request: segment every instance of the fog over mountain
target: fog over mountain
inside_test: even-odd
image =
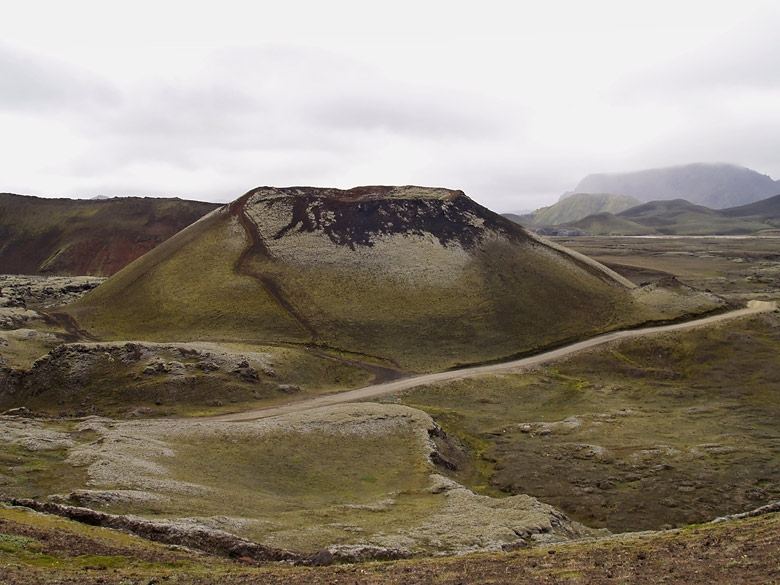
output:
[[[623,173],[609,173],[589,175],[578,183],[573,192],[595,192],[625,195],[645,201],[673,199],[681,199],[718,209],[748,204],[780,193],[780,183],[768,176],[750,169],[730,164],[713,164],[698,163],[687,165],[652,169]],[[571,194],[562,195],[562,200]]]

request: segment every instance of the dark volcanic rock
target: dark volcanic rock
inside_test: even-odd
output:
[[[85,508],[27,499],[12,498],[6,501],[11,505],[25,507],[41,512],[65,517],[85,524],[123,530],[154,541],[187,547],[222,556],[234,558],[244,557],[260,562],[279,561],[303,561],[306,557],[295,552],[264,546],[223,531],[200,526],[193,526],[161,521],[151,521],[136,517],[109,514]]]
[[[431,234],[444,246],[456,242],[469,250],[478,243],[485,229],[494,230],[513,239],[523,239],[526,235],[503,216],[488,212],[466,196],[462,191],[413,187],[362,187],[346,190],[315,188],[260,188],[247,194],[254,199],[268,201],[271,208],[281,204],[292,204],[292,213],[290,222],[271,236],[277,240],[292,232],[306,232],[323,231],[333,243],[354,249],[359,246],[373,247],[373,237],[381,235],[410,234],[418,235]]]
[[[326,566],[338,562],[362,562],[408,558],[411,554],[404,550],[367,545],[339,546],[321,550],[309,555],[259,544],[224,531],[203,526],[172,522],[146,520],[140,517],[110,514],[82,507],[72,506],[51,502],[42,502],[30,499],[11,498],[2,501],[13,506],[21,506],[40,512],[59,516],[90,525],[126,531],[150,540],[189,548],[220,556],[258,562],[285,562],[313,566]]]

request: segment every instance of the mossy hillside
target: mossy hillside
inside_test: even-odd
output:
[[[292,341],[306,341],[305,333],[253,278],[235,273],[235,266],[247,245],[246,237],[237,221],[222,209],[197,222],[122,271],[67,309],[87,329],[104,339],[140,339],[157,341],[200,340],[247,342],[283,340]]]
[[[211,494],[197,498],[177,498],[169,504],[155,507],[154,514],[166,516],[227,516],[247,518],[249,522],[238,532],[266,544],[300,550],[312,550],[336,544],[348,544],[371,538],[375,533],[411,530],[424,517],[434,513],[442,504],[441,500],[428,492],[430,468],[419,452],[419,446],[404,432],[358,437],[316,432],[302,434],[279,432],[251,441],[237,439],[225,441],[221,444],[196,440],[172,444],[178,457],[171,467],[171,477],[181,481],[196,482],[212,490]]]
[[[590,526],[605,526],[616,531],[645,529],[696,522],[756,507],[780,497],[780,439],[776,427],[780,416],[780,377],[775,362],[780,343],[778,315],[773,314],[668,336],[629,341],[583,354],[532,373],[486,377],[416,389],[393,399],[428,412],[450,433],[462,437],[478,459],[476,466],[466,467],[458,478],[485,492],[528,493],[551,503]]]
[[[619,213],[642,203],[638,199],[628,196],[603,193],[574,193],[560,200],[554,205],[538,209],[531,215],[533,225],[548,226],[571,223],[594,214],[605,213]]]
[[[201,518],[204,523],[274,546],[310,551],[332,545],[370,541],[374,537],[393,542],[392,535],[409,531],[444,508],[446,497],[430,493],[432,466],[428,459],[428,416],[405,408],[370,405],[348,405],[256,423],[217,423],[194,421],[153,421],[122,423],[105,419],[66,423],[13,421],[3,432],[0,465],[0,491],[8,496],[45,498],[55,493],[64,496],[83,489],[118,495],[94,501],[83,495],[73,502],[120,514],[133,513],[152,518]],[[136,500],[118,496],[124,493],[148,494]]]
[[[139,221],[148,220],[146,214],[149,207],[153,208],[154,216],[167,217],[181,213],[182,209],[193,208],[204,209],[204,213],[219,206],[218,204],[208,203],[166,198],[145,198],[131,197],[108,200],[98,200],[32,197],[10,194],[0,194],[3,214],[18,213],[14,223],[16,229],[23,233],[40,234],[50,230],[52,224],[64,225],[73,230],[83,229],[84,225],[78,225],[80,221],[89,221],[96,217],[105,220],[112,218],[115,225],[124,228],[136,226]]]
[[[118,198],[106,200],[81,200],[40,198],[0,193],[0,268],[0,272],[28,274],[110,275],[216,207],[216,204],[168,198]]]
[[[211,566],[216,574],[229,568],[229,563],[218,558],[205,559],[201,556],[155,543],[118,531],[90,526],[52,516],[36,513],[23,508],[4,506],[0,507],[0,576],[19,571],[38,584],[56,575],[68,579],[91,579],[91,575],[121,574],[122,580],[142,574],[172,574],[185,571],[195,576]]]
[[[757,232],[773,227],[766,223],[745,218],[730,217],[720,211],[694,204],[682,199],[676,199],[665,201],[654,201],[628,209],[618,214],[617,217],[655,229],[658,233],[673,235],[678,234],[695,235],[718,234],[748,234]]]
[[[481,207],[459,192],[448,192],[447,197],[385,197],[373,187],[354,195],[354,190],[329,194],[333,190],[260,189],[190,227],[118,274],[66,310],[89,332],[103,339],[190,340],[232,341],[260,344],[271,342],[310,343],[382,359],[411,371],[439,370],[464,364],[494,360],[647,320],[680,317],[687,309],[676,306],[670,311],[640,307],[625,288],[590,266],[529,237],[520,227]]]
[[[617,214],[607,213],[594,214],[564,225],[568,228],[575,228],[593,236],[628,235],[730,235],[757,234],[775,227],[757,218],[740,218],[723,216],[722,212],[693,205],[683,200],[652,202]]]
[[[190,527],[197,525],[221,529],[275,547],[310,552],[326,547],[361,545],[384,547],[412,554],[459,553],[475,550],[495,550],[524,538],[557,541],[592,534],[588,529],[568,520],[551,507],[528,496],[495,499],[478,495],[439,474],[430,457],[433,447],[430,437],[437,432],[430,418],[422,412],[403,407],[372,404],[348,404],[242,423],[185,419],[125,422],[92,418],[78,423],[69,431],[54,432],[49,423],[37,422],[18,426],[6,433],[4,442],[13,445],[23,441],[49,450],[53,440],[69,450],[66,462],[87,475],[82,480],[51,485],[58,493],[36,495],[120,514],[135,514]],[[78,443],[70,435],[88,431],[98,436]],[[13,495],[30,496],[21,484]],[[439,447],[446,438],[438,436]]]
[[[581,271],[569,269],[565,264],[535,252],[530,245],[519,248],[496,240],[479,249],[446,283],[428,282],[424,279],[391,280],[378,275],[373,261],[363,265],[316,265],[292,266],[270,262],[263,265],[264,270],[285,284],[288,297],[304,314],[326,344],[388,358],[411,370],[439,370],[463,364],[497,359],[606,328],[619,318],[619,308],[630,313],[623,292]],[[424,259],[415,259],[417,271],[429,270]],[[540,298],[538,286],[541,281],[548,294],[545,299]]]
[[[86,462],[92,475],[92,489],[129,489],[146,491],[154,497],[136,502],[120,501],[103,509],[117,513],[134,513],[154,518],[201,518],[203,522],[272,546],[308,551],[343,543],[366,542],[412,528],[444,506],[444,498],[430,493],[432,467],[427,458],[426,416],[407,409],[350,405],[258,423],[131,423],[118,433],[108,432],[110,448],[104,452],[88,447],[79,450],[73,460]]]
[[[188,585],[265,583],[273,585],[341,583],[348,585],[402,585],[432,583],[494,582],[524,584],[531,582],[578,582],[605,583],[621,579],[644,585],[668,581],[704,585],[716,582],[741,582],[772,583],[777,574],[776,553],[780,531],[780,514],[770,514],[755,518],[650,534],[626,535],[520,550],[509,553],[474,554],[450,558],[417,559],[390,563],[369,563],[328,567],[251,566],[151,543],[130,535],[22,510],[0,507],[0,531],[6,539],[24,543],[25,549],[6,552],[0,549],[0,573],[12,585],[35,585],[52,582],[111,585],[157,581]],[[110,552],[111,563],[85,562],[84,549]]]
[[[591,215],[569,224],[565,227],[577,228],[590,235],[603,235],[607,236],[616,235],[646,235],[659,233],[654,228],[642,225],[627,219],[615,215],[611,213],[600,213]]]

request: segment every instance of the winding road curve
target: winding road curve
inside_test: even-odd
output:
[[[431,383],[464,379],[483,375],[528,369],[578,352],[596,347],[613,341],[636,338],[650,335],[680,331],[713,324],[737,318],[778,310],[777,303],[764,301],[750,301],[746,308],[681,323],[630,330],[616,331],[529,357],[501,363],[420,375],[380,384],[371,385],[349,391],[320,396],[310,399],[284,405],[216,416],[207,418],[214,421],[233,422],[248,421],[277,416],[311,409],[373,398]]]

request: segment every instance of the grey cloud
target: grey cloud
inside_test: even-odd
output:
[[[766,17],[759,25],[754,21],[734,29],[718,39],[666,62],[649,68],[640,68],[616,81],[612,94],[620,100],[641,101],[649,99],[673,99],[677,97],[688,97],[715,92],[732,92],[744,89],[764,90],[771,89],[780,89],[780,44],[777,37],[777,30],[780,25],[780,17],[775,14]]]
[[[502,132],[503,128],[499,120],[481,112],[488,110],[472,104],[464,105],[462,97],[444,92],[436,95],[421,96],[410,92],[383,96],[369,95],[359,95],[342,98],[331,98],[313,107],[308,113],[312,122],[346,130],[367,131],[384,131],[418,137],[439,138],[491,138]]]
[[[256,99],[237,88],[193,87],[178,87],[164,86],[139,89],[121,107],[105,109],[92,115],[84,123],[93,138],[98,141],[105,140],[124,157],[154,158],[165,152],[174,159],[190,149],[220,149],[239,150],[256,147],[269,135],[269,123],[273,114],[263,99]]]
[[[372,70],[342,57],[309,50],[239,49],[221,51],[209,62],[204,63],[201,78],[189,82],[163,83],[125,89],[130,93],[121,103],[92,111],[81,123],[99,146],[97,154],[77,163],[81,173],[146,161],[164,160],[189,169],[214,162],[214,152],[255,153],[259,158],[265,153],[299,153],[301,162],[300,174],[304,176],[303,162],[340,152],[348,160],[364,149],[365,134],[380,130],[416,140],[424,136],[434,140],[459,138],[478,139],[496,135],[503,131],[499,121],[481,113],[481,108],[460,108],[454,105],[466,101],[463,96],[423,93],[412,88],[398,88]]]
[[[447,177],[454,187],[462,189],[473,198],[481,202],[489,202],[489,206],[496,211],[505,212],[535,208],[541,205],[551,203],[581,177],[576,173],[561,173],[558,161],[550,160],[524,161],[519,158],[515,160],[503,160],[492,162],[484,159],[471,162],[461,161],[460,165],[444,166],[436,173],[442,177]]]
[[[691,121],[690,126],[680,128],[680,135],[674,144],[659,145],[642,153],[642,157],[635,161],[636,168],[651,166],[663,166],[703,161],[732,163],[750,167],[760,172],[769,174],[776,179],[780,178],[780,168],[776,154],[780,149],[780,134],[776,131],[780,126],[780,113],[773,119],[748,120],[723,118],[715,123],[710,122],[708,118]]]
[[[383,177],[434,177],[430,173],[391,168],[375,177],[374,173],[349,173],[353,169],[372,164],[372,152],[389,141],[425,142],[435,150],[437,143],[478,142],[507,134],[492,108],[461,92],[435,92],[393,82],[377,70],[352,59],[318,49],[273,47],[219,50],[200,64],[199,71],[182,79],[173,71],[170,79],[148,79],[143,82],[122,82],[117,86],[57,62],[10,50],[0,51],[0,69],[17,81],[15,93],[3,96],[18,107],[68,108],[59,120],[87,143],[86,149],[56,163],[63,174],[72,177],[86,194],[129,193],[170,194],[169,188],[155,184],[155,172],[167,177],[192,177],[197,187],[182,186],[183,194],[218,200],[229,198],[256,183],[323,183],[343,186],[357,175],[381,182]],[[441,182],[460,188],[457,177],[442,177]]]
[[[114,103],[119,99],[119,94],[112,85],[75,67],[47,57],[40,57],[32,53],[14,48],[0,43],[0,108],[8,110],[24,110],[77,109],[98,104],[104,105]]]
[[[720,88],[754,88],[759,89],[780,88],[780,45],[777,38],[777,30],[780,25],[780,18],[775,17],[772,21],[764,21],[759,27],[741,28],[718,44],[696,53],[678,65],[676,73],[670,76],[670,80],[681,88],[701,86]]]
[[[242,117],[248,115],[261,115],[268,112],[268,104],[238,88],[210,86],[197,86],[185,87],[166,84],[160,87],[144,88],[135,95],[135,99],[126,101],[122,108],[109,113],[109,118],[100,120],[124,135],[180,135],[188,139],[200,135],[211,136],[219,139],[222,132],[240,130]]]
[[[568,105],[582,119],[593,113],[575,86],[546,105],[544,92],[531,92],[527,98],[520,85],[502,85],[506,103],[495,96],[498,77],[471,78],[466,70],[415,84],[401,71],[393,74],[358,58],[314,48],[272,46],[218,50],[183,73],[174,70],[166,77],[133,82],[104,69],[111,82],[79,68],[0,44],[0,108],[23,113],[13,126],[41,132],[41,136],[25,135],[34,157],[34,143],[45,141],[46,123],[56,119],[60,142],[51,142],[49,159],[39,166],[41,177],[56,165],[50,184],[64,183],[63,190],[83,189],[82,194],[169,194],[178,187],[181,195],[225,201],[258,184],[327,184],[349,188],[351,182],[412,182],[461,188],[478,200],[500,211],[527,208],[550,202],[590,172],[616,171],[701,160],[728,160],[771,173],[780,173],[772,154],[777,152],[780,120],[766,98],[780,87],[780,52],[769,33],[743,30],[719,47],[708,47],[656,69],[632,72],[612,87],[600,88],[599,98],[630,116],[650,115],[659,128],[638,124],[639,131],[610,132],[615,124],[597,107],[594,124],[555,124],[560,109]],[[762,97],[754,112],[734,112],[743,89]],[[5,180],[34,184],[39,169],[33,167]],[[613,147],[599,133],[601,125],[621,142]],[[563,78],[572,72],[550,70]],[[544,79],[530,77],[529,85]]]

